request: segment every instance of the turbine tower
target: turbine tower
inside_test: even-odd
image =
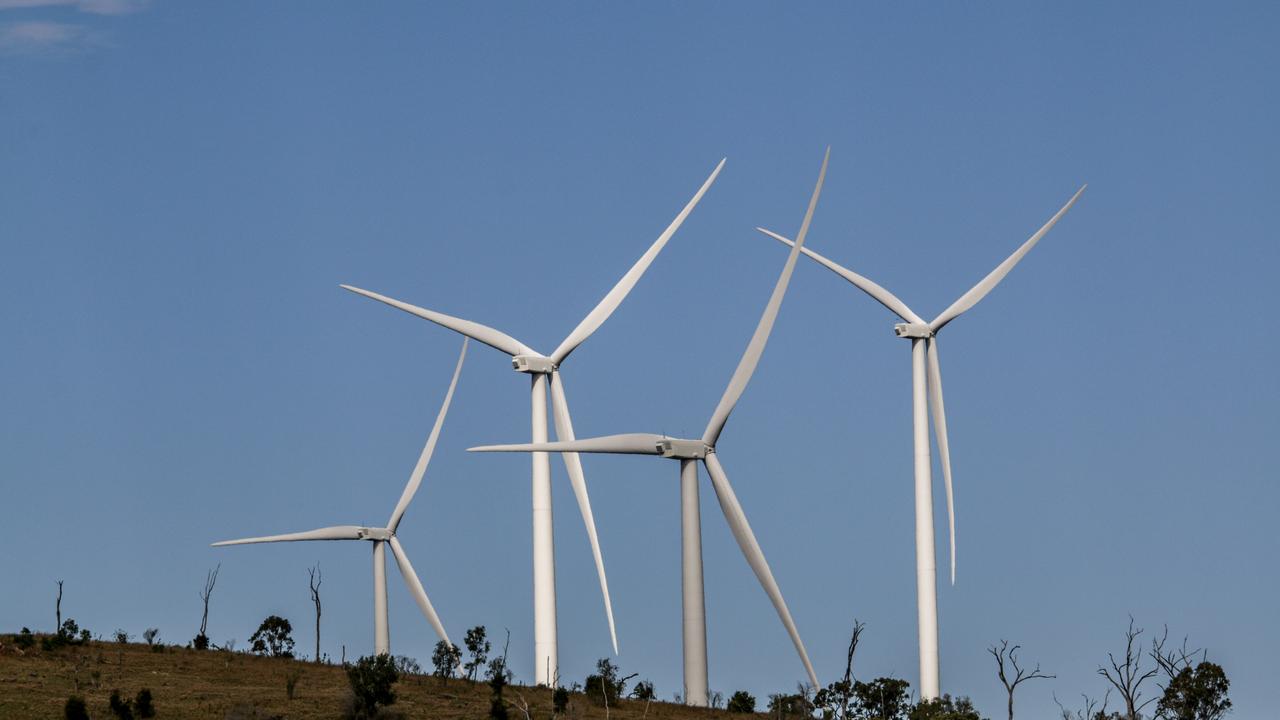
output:
[[[850,282],[904,321],[893,326],[896,336],[911,339],[917,578],[920,686],[922,699],[935,699],[940,693],[936,585],[936,569],[930,447],[927,416],[931,410],[943,474],[949,524],[951,583],[955,583],[956,555],[952,477],[936,335],[942,328],[981,301],[1037,243],[1075,203],[1087,186],[1082,186],[1056,214],[1002,263],[931,322],[926,322],[897,297],[871,280],[843,267],[806,247],[801,252]],[[756,229],[793,248],[797,245],[783,236],[763,228]]]
[[[602,325],[626,297],[715,180],[725,163],[723,158],[693,197],[657,239],[619,281],[550,355],[544,355],[505,333],[484,325],[422,308],[372,292],[347,285],[342,287],[435,323],[510,355],[514,371],[531,375],[532,442],[547,442],[547,392],[549,387],[557,440],[570,441],[575,437],[559,367],[570,354]],[[549,456],[545,453],[534,453],[532,459],[532,502],[535,653],[534,663],[536,684],[551,686],[559,676],[558,665],[553,525]],[[565,452],[562,456],[584,523],[594,557],[614,652],[619,650],[605,571],[581,463],[577,453]]]
[[[213,547],[261,543],[322,540],[365,540],[373,543],[373,574],[375,637],[375,654],[390,654],[385,560],[385,547],[389,545],[405,583],[428,621],[441,639],[450,642],[445,630],[405,552],[396,537],[396,532],[411,501],[419,488],[432,455],[453,396],[466,354],[468,340],[464,339],[452,379],[433,427],[416,465],[386,526],[379,528],[349,525],[328,527],[303,532],[216,542]]]
[[[688,705],[707,706],[708,697],[706,634],[697,461],[701,460],[707,470],[723,514],[743,554],[773,604],[798,653],[812,684],[817,687],[818,681],[789,610],[725,472],[716,455],[716,443],[732,411],[751,378],[766,345],[804,241],[824,181],[829,155],[829,147],[793,249],[789,256],[745,352],[700,439],[678,439],[656,434],[633,433],[562,442],[484,446],[469,449],[481,452],[573,452],[654,455],[679,460],[682,531],[682,599],[684,671],[684,697]]]

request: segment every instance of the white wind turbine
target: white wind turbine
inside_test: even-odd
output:
[[[507,334],[484,325],[422,308],[349,285],[341,285],[344,289],[382,302],[445,327],[510,355],[514,371],[531,375],[532,442],[547,442],[547,387],[549,383],[557,440],[574,440],[574,433],[559,366],[576,348],[596,331],[619,306],[715,180],[725,163],[723,158],[693,197],[657,239],[619,281],[550,355],[543,355]],[[534,453],[532,459],[532,501],[535,646],[535,678],[538,685],[553,685],[558,679],[558,660],[552,507],[549,458],[546,453]],[[581,462],[576,453],[566,451],[562,455],[588,535],[599,579],[614,653],[618,646],[606,576]]]
[[[981,301],[1040,240],[1073,205],[1088,185],[1081,187],[1057,213],[1002,263],[931,322],[926,322],[897,297],[876,283],[843,267],[806,247],[802,252],[848,281],[905,321],[894,326],[896,335],[912,341],[912,381],[919,651],[921,696],[926,700],[939,696],[939,670],[935,550],[930,447],[927,415],[931,409],[943,473],[948,513],[950,539],[951,581],[955,582],[956,555],[952,477],[936,335],[942,328]],[[796,247],[791,240],[763,228],[756,229],[785,244]]]
[[[385,558],[385,546],[389,545],[405,583],[425,616],[441,639],[449,643],[449,638],[420,581],[396,536],[396,532],[407,508],[419,487],[436,445],[439,434],[452,399],[467,350],[467,340],[464,339],[452,379],[436,420],[416,465],[386,526],[381,528],[349,525],[328,527],[301,532],[212,543],[213,547],[260,543],[323,540],[364,540],[373,542],[374,611],[375,627],[375,654],[390,654]]]
[[[572,441],[474,447],[471,452],[572,452],[655,455],[679,460],[682,528],[682,600],[684,669],[684,695],[687,705],[708,705],[707,657],[697,460],[705,465],[721,508],[737,543],[780,617],[815,688],[819,683],[784,599],[730,483],[716,455],[715,445],[732,411],[751,378],[766,345],[804,241],[824,181],[829,155],[829,147],[794,246],[750,341],[701,439],[678,439],[656,434],[632,433]]]

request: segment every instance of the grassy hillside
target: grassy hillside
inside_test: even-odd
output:
[[[18,649],[5,636],[0,652],[0,718],[7,720],[62,719],[65,700],[74,693],[84,697],[93,720],[109,720],[108,699],[114,688],[130,699],[143,687],[151,689],[158,720],[191,719],[332,719],[339,718],[349,689],[343,668],[236,653],[164,647],[157,652],[147,645],[94,642],[54,650]],[[457,680],[444,681],[430,676],[407,676],[395,686],[398,698],[394,708],[409,718],[484,720],[488,715],[490,695],[487,685]],[[693,709],[668,703],[625,700],[609,710],[609,720],[707,720],[728,715],[724,711]],[[509,701],[527,700],[534,720],[549,720],[552,712],[551,691],[512,685],[504,693]],[[564,720],[606,718],[605,709],[574,693]],[[286,695],[286,679],[291,673],[299,674],[292,701]],[[511,720],[525,720],[517,706],[508,706]]]

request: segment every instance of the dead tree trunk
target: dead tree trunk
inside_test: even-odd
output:
[[[1111,667],[1101,666],[1098,672],[1116,688],[1125,704],[1125,720],[1138,720],[1139,714],[1145,706],[1155,701],[1155,696],[1142,702],[1140,688],[1143,682],[1155,676],[1159,672],[1157,667],[1143,672],[1141,665],[1141,641],[1138,639],[1144,629],[1134,627],[1134,621],[1131,616],[1126,636],[1126,649],[1122,660],[1117,660],[1112,654],[1108,654]]]
[[[1007,704],[1008,720],[1014,720],[1014,694],[1018,685],[1028,680],[1053,678],[1057,676],[1042,674],[1038,662],[1033,670],[1028,671],[1020,666],[1017,653],[1021,646],[1016,645],[1010,648],[1007,640],[1001,640],[999,646],[988,647],[988,652],[992,654],[997,664],[998,676],[1007,691]],[[1011,674],[1006,671],[1006,663],[1011,670]]]
[[[58,588],[55,607],[56,615],[55,633],[61,633],[62,626],[60,606],[63,592],[63,581],[61,580],[56,581]]]
[[[207,623],[210,597],[215,586],[220,568],[220,563],[214,570],[207,572],[206,582],[204,587],[200,594],[203,605],[202,619],[199,632],[196,641],[197,645],[204,645],[197,649],[203,649],[208,646]]]
[[[315,662],[319,663],[322,661],[320,649],[320,637],[321,603],[319,588],[322,582],[322,577],[318,563],[314,568],[308,568],[310,593],[315,607]]]

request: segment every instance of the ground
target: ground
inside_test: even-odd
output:
[[[111,720],[107,701],[114,688],[130,699],[143,688],[151,689],[157,719],[262,720],[277,717],[289,720],[339,719],[349,691],[345,674],[340,666],[254,656],[246,653],[95,641],[54,650],[41,650],[39,645],[22,651],[7,636],[0,636],[0,718],[7,720],[59,720],[69,695],[84,697],[91,718]],[[491,694],[486,684],[415,675],[403,677],[395,687],[398,698],[394,708],[408,718],[484,720],[488,715]],[[564,720],[703,720],[753,717],[708,709],[694,709],[668,703],[627,700],[607,709],[573,693]],[[505,692],[510,720],[526,720],[518,702],[527,700],[531,720],[550,720],[552,712],[551,691],[512,684]],[[298,676],[292,700],[287,696],[286,683],[291,674]]]

